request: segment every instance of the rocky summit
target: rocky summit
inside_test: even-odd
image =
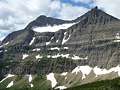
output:
[[[11,90],[47,90],[51,90],[55,89],[59,90],[68,89],[77,86],[97,81],[116,78],[120,76],[120,24],[120,20],[114,17],[95,7],[83,15],[79,17],[74,20],[68,21],[45,16],[44,15],[40,16],[35,20],[31,22],[22,30],[16,31],[11,33],[1,42],[0,47],[0,89],[3,90],[7,88]],[[69,89],[72,90],[74,89]]]

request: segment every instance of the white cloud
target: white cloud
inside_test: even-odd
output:
[[[94,0],[94,5],[96,5],[100,8],[105,10],[104,11],[118,18],[120,18],[120,11],[119,13],[120,8],[119,10],[120,0]]]
[[[68,19],[66,20],[70,19],[68,20],[74,19],[78,17],[88,11],[88,9],[83,7],[75,6],[70,5],[72,4],[63,4],[62,7],[61,11],[59,15],[61,15],[59,17],[63,19]]]

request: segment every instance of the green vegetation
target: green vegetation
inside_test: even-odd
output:
[[[31,88],[30,85],[30,84],[27,79],[27,78],[20,76],[16,76],[13,78],[10,78],[6,80],[1,83],[0,84],[0,90],[55,90],[51,88],[51,82],[46,80],[46,77],[41,75],[37,76],[39,75],[34,75],[33,79],[34,78],[32,82],[31,83],[35,86]],[[107,80],[99,81],[83,85],[75,87],[72,87],[65,90],[120,90],[120,78],[117,78],[112,80]],[[13,80],[14,78],[14,83],[15,82],[13,86],[9,88],[6,88],[6,87],[11,80]]]
[[[40,76],[34,75],[34,78],[32,82],[31,83],[35,86],[31,88],[30,85],[29,81],[28,83],[28,78],[20,76],[16,76],[12,78],[6,80],[1,83],[0,84],[0,90],[52,90],[51,86],[51,82],[46,80],[46,77],[42,76]],[[14,78],[14,85],[12,87],[8,88],[6,88],[7,86]]]
[[[75,87],[72,87],[65,90],[120,90],[120,78],[117,78],[112,80],[107,80],[99,81],[87,84]]]

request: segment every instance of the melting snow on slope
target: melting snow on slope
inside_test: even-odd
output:
[[[64,47],[64,49],[70,49],[68,47]]]
[[[31,41],[29,45],[32,45],[34,43],[35,37],[33,37],[33,39]]]
[[[79,71],[80,72],[84,75],[82,75],[82,79],[86,78],[86,75],[89,75],[90,71],[91,73],[92,68],[88,66],[79,66],[75,68],[72,72],[72,73],[76,73],[76,75]]]
[[[51,50],[58,50],[59,52],[60,48],[56,47],[52,48],[49,49]]]
[[[120,75],[120,66],[119,65],[117,66],[112,68],[108,70],[106,69],[101,69],[96,66],[97,67],[93,68],[93,70],[96,75],[96,77],[99,75],[108,74],[112,72],[118,72],[119,77]]]
[[[69,39],[70,38],[70,34],[69,36],[66,40],[66,36],[67,32],[65,32],[64,35],[64,37],[62,41],[62,44],[66,43]]]
[[[51,73],[47,75],[47,80],[50,80],[51,81],[51,85],[53,89],[57,84],[57,82],[54,76],[54,73]]]
[[[33,30],[37,32],[55,32],[61,29],[66,29],[70,27],[76,23],[70,23],[68,24],[56,25],[52,26],[40,27],[34,27]]]
[[[116,41],[115,39],[114,42],[120,42],[120,34],[118,32],[115,37]]]
[[[52,42],[46,42],[46,45],[48,45]]]
[[[26,75],[30,78],[28,79],[31,87],[33,87],[33,84],[31,84],[32,80],[32,75]]]
[[[9,44],[9,42],[6,43],[0,46],[0,48],[5,46]]]
[[[6,88],[11,88],[9,87],[13,86],[13,81],[11,81]]]
[[[39,55],[38,55],[37,54],[36,59],[39,59],[43,57]]]
[[[102,69],[97,67],[97,66],[93,68],[88,66],[78,66],[74,69],[73,69],[72,73],[76,73],[76,75],[79,71],[80,72],[84,75],[82,75],[82,79],[84,79],[86,75],[89,75],[92,70],[93,70],[97,78],[98,75],[110,74],[109,73],[113,72],[117,72],[120,77],[120,66],[119,65],[117,66],[112,68],[108,70],[106,69]]]
[[[15,76],[16,75],[8,74],[7,77],[6,77],[0,81],[1,84],[4,80],[5,80],[11,77]]]
[[[69,58],[69,54],[58,54],[56,55],[51,56],[49,55],[46,57],[51,58],[49,57],[53,58],[59,58],[57,57]]]
[[[68,87],[62,86],[57,86],[55,89],[63,90],[67,88]]]
[[[23,54],[22,60],[23,59],[24,59],[28,57],[30,55],[26,54]]]
[[[88,56],[87,56],[84,58],[74,55],[72,58],[74,60],[87,60],[88,58]]]
[[[66,76],[68,73],[69,72],[64,72],[60,75],[62,76]]]
[[[38,48],[36,48],[31,51],[40,51],[42,49]]]
[[[0,50],[0,53],[4,51],[2,50]]]
[[[84,58],[74,55],[73,57],[70,57],[70,54],[59,54],[59,53],[56,55],[52,55],[54,56],[48,55],[47,58],[56,58],[60,57],[67,58],[75,60],[87,60],[88,58],[88,56],[87,56]],[[54,50],[58,48],[53,48],[55,49],[50,49],[53,50]],[[59,47],[58,49],[59,50]]]
[[[30,84],[31,87],[33,87],[33,84]]]
[[[32,79],[32,75],[28,75],[29,77],[29,81],[31,84]]]

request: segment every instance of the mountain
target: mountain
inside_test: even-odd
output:
[[[6,87],[13,90],[18,88],[23,90],[31,88],[33,89],[40,90],[63,89],[70,88],[81,85],[97,81],[116,78],[120,76],[120,65],[119,67],[120,59],[120,20],[114,17],[95,7],[83,15],[79,17],[74,20],[69,21],[57,19],[51,17],[43,16],[43,15],[39,17],[35,20],[31,22],[22,30],[16,31],[10,34],[2,41],[2,45],[0,47],[0,79],[1,77],[0,85],[2,90]]]
[[[38,18],[27,25],[26,29],[32,29],[32,27],[39,26],[40,27],[48,25],[54,26],[52,25],[58,25],[66,23],[71,23],[72,21],[63,20],[50,17],[49,17],[42,15],[38,17]]]

